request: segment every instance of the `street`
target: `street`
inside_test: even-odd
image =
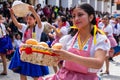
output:
[[[105,74],[101,76],[100,75],[101,80],[120,80],[120,56],[115,57],[117,58],[113,58],[115,61],[116,62],[110,61],[110,69],[109,67],[110,71],[110,74],[109,75]],[[103,68],[104,69],[103,72],[105,69],[105,64]],[[119,61],[119,62],[118,63],[118,61]],[[99,76],[99,73],[98,74]]]
[[[110,74],[109,75],[105,74],[102,76],[100,76],[101,78],[101,80],[120,80],[120,55],[118,56],[113,58],[114,61],[115,59],[115,62],[110,62],[110,66],[109,71],[110,69]],[[105,69],[105,64],[103,68],[104,69],[103,72]],[[99,75],[99,73],[97,74]]]
[[[110,74],[109,75],[105,74],[101,76],[100,77],[100,73],[99,71],[98,75],[101,79],[102,80],[120,80],[120,56],[119,56],[112,58],[116,61],[114,62],[110,62]],[[8,70],[8,74],[9,75],[5,76],[0,75],[0,80],[21,80],[19,78],[19,74],[14,73],[10,70]],[[50,66],[50,75],[53,74],[54,74],[54,72],[52,68]],[[0,63],[0,72],[2,72],[2,63]],[[28,77],[28,80],[34,80],[30,77]],[[103,72],[105,69],[105,65],[103,65]],[[9,61],[8,64],[9,66]]]

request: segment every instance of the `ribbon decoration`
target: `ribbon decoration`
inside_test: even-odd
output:
[[[79,29],[74,25],[69,28],[77,29]]]
[[[96,38],[97,27],[98,26],[94,25],[94,35],[93,33],[94,37],[93,40],[94,38],[94,44],[96,44],[97,43]]]
[[[94,27],[94,44],[96,44],[97,43],[96,38],[96,33],[97,31],[101,33],[102,35],[106,35],[105,34],[102,30],[98,29],[98,28],[95,24]]]

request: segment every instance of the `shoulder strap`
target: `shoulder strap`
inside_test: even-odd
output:
[[[35,31],[35,29],[36,25],[34,25],[33,30],[34,33]]]
[[[30,26],[28,26],[25,31],[26,33],[28,31],[29,27]]]

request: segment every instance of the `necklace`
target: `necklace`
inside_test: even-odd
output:
[[[90,37],[90,35],[88,35],[86,39],[83,41],[81,39],[79,33],[78,35],[78,43],[80,50],[82,50],[84,46]]]

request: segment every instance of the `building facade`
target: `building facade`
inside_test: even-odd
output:
[[[96,11],[107,12],[112,13],[111,9],[112,11],[112,5],[111,4],[112,0],[36,0],[36,4],[39,3],[41,3],[43,7],[45,4],[51,5],[55,6],[53,5],[57,6],[61,6],[65,8],[69,8],[75,6],[77,4],[85,2],[90,4],[94,7]]]
[[[68,8],[73,7],[77,4],[85,2],[91,4],[94,8],[96,11],[107,12],[112,13],[116,12],[116,11],[120,13],[120,2],[118,2],[119,4],[113,2],[118,1],[120,1],[120,0],[21,0],[21,1],[32,4],[33,5],[37,5],[39,2],[43,8],[46,4],[49,5],[56,6],[60,7],[61,6],[65,8]],[[16,0],[0,0],[0,2],[5,1],[12,1],[12,2]]]
[[[120,0],[113,0],[112,3],[112,7],[113,5],[112,9],[113,13],[115,13],[120,14]]]

